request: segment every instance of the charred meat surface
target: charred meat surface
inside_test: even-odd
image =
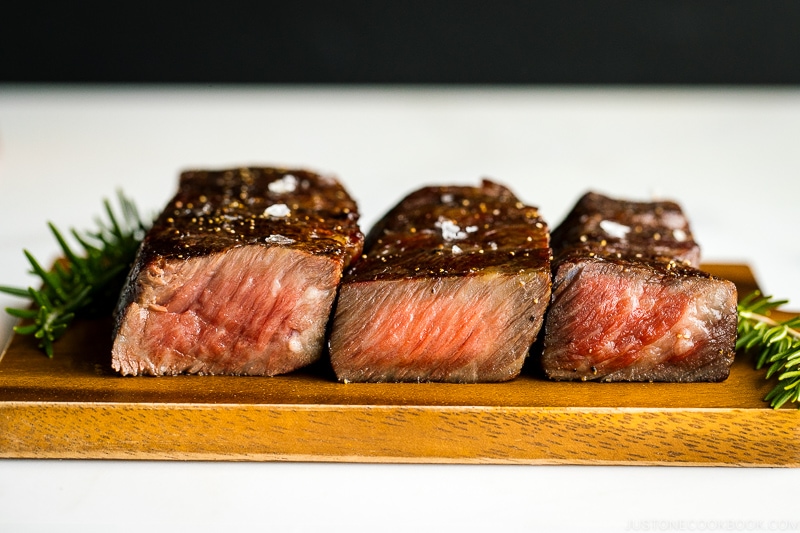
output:
[[[324,344],[325,330],[342,272],[361,251],[364,239],[357,225],[357,206],[337,180],[306,171],[268,168],[243,168],[217,171],[193,171],[182,173],[178,191],[145,237],[116,311],[112,367],[123,375],[225,374],[240,375],[274,375],[300,368],[319,358]]]
[[[517,376],[539,330],[550,293],[550,254],[548,228],[535,207],[525,206],[506,187],[484,180],[480,187],[443,186],[422,188],[406,197],[380,220],[367,236],[364,256],[345,273],[336,307],[329,344],[332,365],[340,382],[363,382],[442,381],[447,382],[493,382],[509,380]]]
[[[737,293],[734,284],[697,270],[700,254],[686,219],[679,206],[672,202],[634,202],[614,199],[595,193],[586,193],[552,235],[554,279],[551,304],[546,317],[542,367],[549,378],[559,380],[642,381],[687,382],[700,381],[721,381],[727,378],[734,356],[737,320],[736,309]]]

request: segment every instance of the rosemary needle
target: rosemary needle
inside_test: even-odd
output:
[[[106,220],[98,218],[96,231],[80,233],[72,229],[71,233],[82,249],[81,253],[73,250],[61,232],[50,222],[49,227],[60,247],[63,255],[50,269],[45,269],[30,252],[24,250],[34,275],[39,278],[39,286],[25,289],[12,287],[0,286],[0,292],[30,299],[32,304],[27,308],[6,308],[9,314],[24,321],[13,329],[16,333],[35,336],[39,341],[39,346],[49,358],[53,356],[53,343],[62,336],[76,314],[89,315],[108,314],[113,307],[148,226],[142,220],[133,202],[122,193],[118,192],[120,214],[115,213],[109,201],[104,201]]]
[[[768,365],[766,379],[777,376],[777,383],[764,399],[776,410],[788,402],[797,403],[800,399],[800,335],[800,316],[780,323],[769,316],[771,311],[788,302],[763,296],[757,290],[743,299],[738,306],[738,337],[735,349],[757,352],[756,368],[760,369]]]

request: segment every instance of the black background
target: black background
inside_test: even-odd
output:
[[[462,84],[693,84],[784,85],[800,83],[800,1],[647,1],[633,2],[413,1],[377,2],[342,0],[326,2],[165,2],[161,3],[65,2],[52,6],[24,3],[0,16],[0,81],[28,83],[181,83]]]

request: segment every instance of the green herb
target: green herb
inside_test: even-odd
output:
[[[800,337],[800,316],[780,323],[769,316],[771,311],[786,303],[786,300],[776,300],[771,297],[764,297],[757,291],[745,297],[738,306],[738,337],[736,349],[755,350],[758,354],[756,368],[760,369],[769,364],[766,379],[777,376],[778,382],[764,399],[775,409],[779,408],[787,402],[798,402],[800,398]]]
[[[147,227],[142,221],[133,202],[119,191],[118,196],[121,215],[115,214],[108,200],[104,200],[105,212],[108,220],[97,219],[98,230],[91,232],[79,233],[73,229],[71,233],[83,250],[77,254],[69,245],[61,232],[50,222],[49,227],[61,247],[63,255],[49,270],[42,267],[29,251],[24,251],[32,267],[32,271],[40,280],[40,287],[19,288],[0,286],[0,292],[31,299],[32,303],[29,308],[6,308],[7,312],[13,316],[23,319],[23,323],[14,328],[15,332],[26,335],[31,334],[40,340],[39,345],[49,357],[53,357],[53,343],[62,336],[76,314],[89,315],[109,314],[114,306]]]

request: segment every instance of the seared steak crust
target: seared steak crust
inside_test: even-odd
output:
[[[600,194],[589,192],[582,197],[565,219],[552,233],[552,244],[557,261],[569,254],[587,255],[591,253],[608,259],[627,258],[637,261],[649,262],[654,268],[663,268],[665,263],[681,263],[697,268],[700,261],[700,249],[695,241],[687,219],[680,206],[672,201],[638,202],[614,199]]]
[[[164,375],[184,373],[270,375],[287,372],[318,359],[323,348],[325,327],[343,269],[361,252],[363,237],[357,225],[357,206],[337,180],[306,171],[269,168],[241,168],[221,171],[192,171],[181,174],[179,189],[146,236],[116,310],[112,366],[123,375]]]
[[[563,222],[553,231],[554,273],[552,301],[546,317],[542,367],[549,378],[561,380],[643,381],[720,381],[727,378],[734,355],[736,332],[736,287],[731,283],[697,270],[700,254],[686,219],[679,206],[672,202],[633,202],[613,199],[594,193],[583,196]]]
[[[460,382],[503,381],[516,377],[541,325],[550,289],[548,228],[536,208],[524,205],[505,187],[485,180],[480,187],[427,187],[410,194],[384,216],[368,234],[363,257],[345,273],[336,309],[329,345],[334,370],[341,381],[439,381]]]
[[[186,171],[181,174],[178,192],[157,220],[146,238],[141,259],[144,263],[153,258],[182,259],[218,253],[241,245],[283,245],[309,254],[335,257],[348,264],[351,258],[357,256],[363,244],[363,237],[357,225],[358,214],[356,204],[337,180],[307,171],[270,168],[240,168],[220,171]],[[280,240],[276,235],[293,241]]]

